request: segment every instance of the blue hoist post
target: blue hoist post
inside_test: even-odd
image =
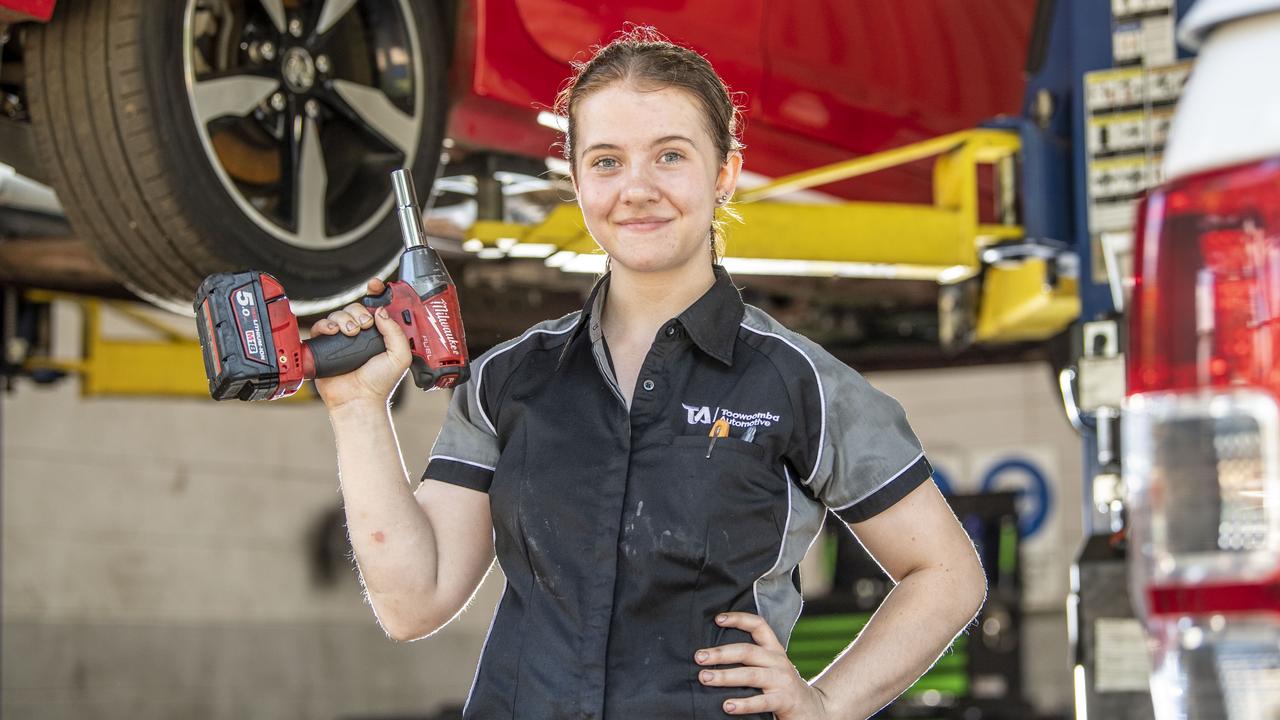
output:
[[[1107,270],[1124,276],[1124,267],[1111,268],[1104,262],[1096,218],[1090,220],[1098,205],[1091,195],[1091,143],[1098,143],[1097,126],[1091,131],[1090,80],[1107,71],[1142,73],[1154,64],[1183,61],[1189,56],[1180,48],[1169,48],[1170,57],[1150,58],[1142,55],[1147,24],[1166,23],[1172,44],[1172,24],[1190,8],[1192,0],[1040,0],[1028,55],[1028,79],[1021,118],[993,123],[1020,131],[1022,150],[1021,187],[1022,218],[1028,242],[1038,244],[1047,252],[1064,246],[1068,251],[1057,258],[1060,270],[1078,275],[1080,317],[1052,351],[1068,417],[1083,439],[1084,496],[1082,502],[1085,535],[1116,529],[1120,513],[1102,509],[1107,506],[1108,484],[1119,486],[1119,405],[1123,398],[1124,299],[1107,279]],[[1157,168],[1160,145],[1147,136],[1141,151],[1151,168]],[[1148,114],[1152,104],[1143,102]]]
[[[1158,182],[1163,136],[1159,123],[1170,115],[1177,93],[1155,92],[1156,79],[1183,78],[1188,68],[1187,53],[1174,45],[1174,23],[1188,11],[1193,0],[1041,0],[1028,59],[1028,81],[1022,117],[1014,122],[1022,138],[1021,200],[1026,237],[1069,249],[1060,260],[1061,270],[1077,273],[1080,317],[1050,351],[1068,418],[1082,438],[1083,496],[1081,505],[1084,539],[1072,567],[1068,614],[1076,717],[1120,717],[1144,720],[1154,717],[1145,677],[1112,678],[1098,667],[1098,657],[1147,660],[1143,636],[1128,593],[1119,425],[1124,393],[1125,281],[1132,278],[1132,267],[1124,258],[1126,231],[1131,262],[1133,208],[1146,187]]]

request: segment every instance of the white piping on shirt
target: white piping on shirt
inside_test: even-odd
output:
[[[469,465],[490,471],[495,471],[496,467],[490,466],[456,457],[444,455],[431,455],[428,459],[428,463],[435,459],[442,459]]]
[[[824,390],[821,378],[812,359],[800,348],[789,340],[777,334],[755,329],[742,322],[741,327],[757,334],[775,338],[785,343],[801,355],[807,361],[814,373],[818,389],[821,409],[820,418],[820,430],[817,454],[814,461],[812,470],[808,478],[803,481],[803,485],[809,485],[815,477],[819,467],[825,440],[825,417],[826,411]]]
[[[784,480],[786,484],[787,500],[787,515],[782,534],[776,559],[772,566],[753,583],[753,595],[757,613],[761,613],[763,618],[763,611],[759,599],[758,586],[760,582],[774,572],[781,563],[786,545],[790,522],[792,514],[792,501],[793,483],[784,462]]]
[[[499,600],[496,606],[483,643],[481,652],[473,678],[463,709],[463,715],[465,715],[478,681],[478,676],[490,636],[505,594],[507,586],[507,581],[504,573],[503,588],[499,596]]]
[[[892,476],[853,501],[843,506],[831,509],[838,511],[847,509],[861,502],[885,487],[891,483],[912,467],[925,455],[923,451],[900,470]]]
[[[801,555],[802,560],[808,553],[820,535],[824,526],[824,522],[820,519],[816,524],[814,533],[810,540],[807,544],[805,553]],[[801,591],[799,606],[794,617],[792,619],[788,633],[788,641],[796,624],[803,611],[804,599],[803,594]],[[803,576],[801,580],[803,583]]]
[[[539,333],[552,334],[561,334],[571,331],[576,326],[576,322],[563,330],[551,330],[539,328],[531,328],[520,337],[506,347],[496,351],[485,359],[476,370],[476,381],[475,386],[476,404],[482,417],[491,431],[496,435],[496,429],[486,413],[480,397],[480,390],[483,377],[483,371],[486,364],[495,357],[516,347],[527,338]]]

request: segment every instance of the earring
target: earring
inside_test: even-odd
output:
[[[728,199],[728,195],[719,195],[716,200],[718,205],[724,205]]]

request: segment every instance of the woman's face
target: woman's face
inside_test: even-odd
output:
[[[614,266],[642,272],[669,270],[697,262],[710,263],[709,235],[717,195],[732,195],[741,165],[741,154],[734,152],[727,163],[719,156],[693,97],[685,90],[670,88],[644,92],[623,83],[615,83],[589,95],[575,107],[577,155],[574,181],[587,229],[611,259]]]

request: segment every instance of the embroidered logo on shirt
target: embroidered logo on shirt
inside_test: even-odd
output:
[[[682,407],[687,411],[687,424],[692,425],[710,425],[718,419],[724,419],[730,426],[742,428],[753,427],[770,427],[775,423],[780,421],[780,416],[766,411],[747,413],[740,412],[717,407],[713,410],[706,406],[694,406],[682,403]]]

